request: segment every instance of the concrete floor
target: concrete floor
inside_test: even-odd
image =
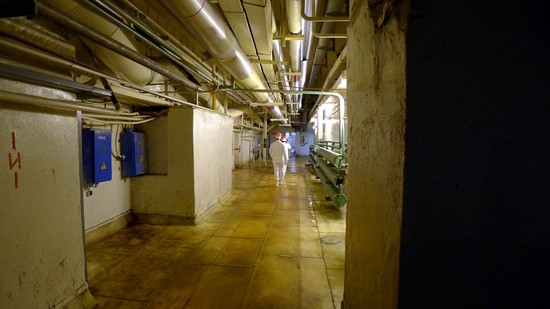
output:
[[[197,226],[168,226],[138,225],[127,228],[87,248],[88,268],[90,290],[101,308],[340,308],[343,292],[344,268],[345,208],[338,209],[324,199],[325,194],[320,183],[305,166],[306,158],[292,158],[285,184],[275,188],[272,167],[255,166],[236,169],[233,173],[233,189],[231,194],[220,201],[220,205]]]

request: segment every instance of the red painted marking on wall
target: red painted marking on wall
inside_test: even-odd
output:
[[[9,163],[9,167],[10,171],[13,171],[16,166],[20,171],[22,169],[21,158],[20,152],[17,152],[16,156],[12,157],[12,153],[8,154]],[[16,151],[16,145],[15,132],[11,131],[12,143],[12,150]],[[18,180],[18,174],[16,171],[14,174],[14,185],[15,189],[18,189],[19,185]]]
[[[16,161],[12,161],[12,155],[13,154],[9,153],[9,162],[10,170],[14,170],[13,169],[17,163],[19,169],[21,169],[21,161],[20,154],[18,151],[17,155],[17,159],[14,160]]]

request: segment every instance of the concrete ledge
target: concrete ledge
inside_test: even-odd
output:
[[[221,196],[217,201],[194,216],[189,215],[177,214],[155,213],[136,211],[132,211],[130,215],[130,224],[140,224],[163,225],[197,225],[208,215],[214,211],[219,207],[231,196],[232,190],[229,190]]]
[[[88,284],[84,282],[84,284],[80,286],[73,296],[67,298],[55,304],[54,308],[79,309],[92,309],[97,308],[98,304],[90,292],[88,288]]]
[[[101,224],[89,229],[85,233],[86,246],[95,243],[101,240],[106,237],[111,235],[128,226],[130,222],[129,217],[130,212],[126,212]]]
[[[176,214],[151,213],[136,211],[132,211],[130,220],[132,224],[140,224],[163,225],[197,225],[197,218],[189,216]]]

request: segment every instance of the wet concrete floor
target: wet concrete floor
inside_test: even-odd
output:
[[[275,186],[272,167],[259,164],[238,168],[233,172],[233,190],[220,204],[196,226],[133,225],[87,248],[88,271],[90,290],[100,308],[340,308],[343,292],[344,268],[345,207],[338,209],[326,200],[320,181],[305,167],[306,158],[292,157],[285,185]]]

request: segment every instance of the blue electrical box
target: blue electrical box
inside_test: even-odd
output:
[[[84,182],[88,184],[96,184],[101,182],[110,181],[112,178],[111,153],[111,130],[89,129],[87,128],[82,130],[82,158],[83,166]]]
[[[131,129],[121,133],[121,154],[123,155],[122,166],[122,175],[128,177],[132,177],[145,174],[147,171],[146,137],[144,133],[134,131]]]

